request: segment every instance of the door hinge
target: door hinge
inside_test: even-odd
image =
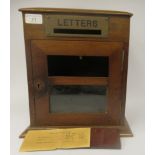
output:
[[[123,72],[124,62],[125,50],[123,48],[122,53],[122,64],[121,69]]]

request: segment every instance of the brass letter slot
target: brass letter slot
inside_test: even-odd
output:
[[[75,16],[69,15],[45,15],[44,18],[45,27],[45,31],[47,36],[61,36],[81,37],[108,37],[108,17],[94,16],[83,16],[73,15]]]
[[[61,29],[55,28],[54,31],[54,33],[71,34],[80,34],[95,35],[101,35],[101,30],[92,30],[86,29],[88,30],[84,29]]]

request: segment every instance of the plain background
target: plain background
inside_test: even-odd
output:
[[[19,153],[19,148],[23,140],[18,138],[19,134],[29,125],[29,117],[28,96],[25,55],[24,44],[22,17],[20,12],[18,12],[18,9],[24,7],[45,7],[68,8],[92,9],[115,10],[119,10],[132,12],[135,15],[131,18],[130,39],[130,46],[128,75],[126,109],[126,116],[132,130],[134,134],[134,138],[121,138],[122,146],[122,150],[90,150],[86,149],[72,150],[59,150],[53,151],[25,153],[28,154],[35,154],[39,155],[44,154],[64,154],[68,155],[73,154],[91,154],[89,155],[97,154],[116,155],[133,154],[137,154],[144,155],[144,90],[144,48],[145,50],[144,43],[144,30],[145,32],[144,25],[145,21],[144,8],[144,0],[79,0],[16,0],[11,0],[11,155],[17,155],[22,153]]]

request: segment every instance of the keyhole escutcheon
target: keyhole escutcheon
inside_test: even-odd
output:
[[[37,84],[38,90],[40,86],[40,83]]]
[[[43,81],[39,79],[37,80],[35,80],[34,83],[35,89],[38,91],[42,91],[45,87],[45,85]]]

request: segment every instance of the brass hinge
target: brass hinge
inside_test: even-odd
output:
[[[125,50],[123,48],[122,53],[122,64],[121,69],[123,72],[124,62]]]

